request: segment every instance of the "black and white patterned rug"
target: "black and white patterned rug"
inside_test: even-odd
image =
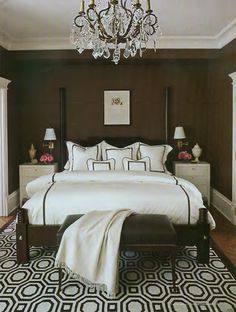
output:
[[[126,252],[121,255],[120,262],[120,272],[119,293],[115,299],[110,299],[105,294],[89,288],[64,274],[62,291],[57,295],[58,283],[58,272],[54,265],[55,249],[31,248],[31,263],[23,265],[17,265],[16,261],[15,238],[15,224],[14,222],[0,234],[0,312],[35,312],[114,312],[192,312],[236,312],[236,281],[213,250],[211,249],[209,266],[196,263],[196,249],[192,247],[181,250],[178,255],[176,262],[177,284],[177,292],[173,291],[171,275],[171,265],[169,260],[165,258],[157,258],[155,254],[150,253]]]

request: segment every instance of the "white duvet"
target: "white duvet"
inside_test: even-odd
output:
[[[26,189],[30,199],[24,204],[23,208],[28,209],[29,222],[32,224],[62,224],[66,216],[72,214],[84,214],[93,210],[107,210],[130,209],[137,213],[160,214],[164,214],[168,216],[171,222],[175,224],[188,224],[188,219],[192,225],[197,222],[199,215],[199,208],[205,207],[203,205],[201,194],[193,184],[181,178],[177,178],[178,186],[175,178],[169,174],[152,172],[100,171],[64,171],[53,175],[48,175],[40,177],[28,184]],[[208,219],[212,230],[215,226],[215,222],[209,212]],[[188,203],[188,196],[189,200],[190,206]]]

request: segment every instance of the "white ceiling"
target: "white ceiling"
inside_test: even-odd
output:
[[[160,48],[220,48],[236,37],[236,0],[151,0],[153,10],[158,13],[159,19],[159,23],[161,27],[163,36],[160,41]],[[43,0],[39,1],[33,0],[0,0],[0,44],[11,50],[30,49],[42,49],[73,48],[68,40],[73,18],[79,9],[80,0]],[[146,0],[141,0],[142,3],[146,4]],[[99,0],[106,3],[108,0]],[[91,0],[85,0],[86,4]]]

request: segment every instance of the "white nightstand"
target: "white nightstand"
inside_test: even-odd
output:
[[[28,198],[26,191],[26,187],[27,183],[43,175],[54,173],[58,171],[58,165],[57,163],[47,164],[40,164],[42,163],[36,164],[26,163],[19,166],[19,170],[20,188],[20,205],[21,207],[23,197],[24,198]]]
[[[206,162],[202,162],[196,163],[181,161],[175,161],[174,163],[173,161],[173,166],[174,174],[178,177],[180,177],[190,181],[191,182],[198,188],[202,195],[202,196],[207,198],[208,204],[209,206],[210,202],[210,164]]]

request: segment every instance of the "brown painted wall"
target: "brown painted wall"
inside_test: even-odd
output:
[[[9,183],[10,191],[14,191],[18,185],[18,163],[29,160],[27,151],[31,143],[35,144],[38,150],[38,156],[43,152],[42,143],[45,128],[49,126],[55,127],[58,135],[59,125],[59,98],[58,91],[60,87],[65,87],[67,94],[67,138],[73,140],[84,140],[93,136],[138,136],[151,139],[164,139],[164,94],[166,85],[170,87],[169,133],[172,138],[175,125],[184,125],[191,148],[197,140],[204,152],[202,158],[210,161],[212,165],[212,182],[214,187],[231,199],[231,147],[232,137],[231,128],[232,100],[231,83],[227,75],[233,71],[233,60],[235,60],[235,41],[221,51],[211,50],[160,50],[158,54],[148,53],[143,60],[134,60],[123,62],[117,66],[110,63],[92,60],[90,54],[86,53],[79,57],[75,51],[34,51],[8,52],[9,68],[9,78],[14,81],[9,87],[9,131],[10,135],[9,146]],[[103,91],[111,89],[131,90],[131,126],[103,126]],[[58,159],[58,141],[55,152]],[[224,132],[220,129],[221,124]]]
[[[169,121],[170,119],[170,137],[172,137],[175,125],[184,125],[191,145],[198,140],[206,151],[206,142],[205,131],[207,125],[206,114],[202,114],[206,106],[206,92],[205,87],[207,79],[206,61],[171,61],[158,61],[151,64],[135,64],[115,66],[111,64],[107,65],[99,64],[66,64],[62,65],[43,62],[31,61],[26,68],[23,64],[19,72],[20,76],[18,105],[20,106],[20,140],[21,144],[20,155],[21,162],[27,160],[27,150],[31,142],[35,143],[40,155],[42,151],[42,141],[45,128],[52,125],[59,132],[59,108],[58,91],[60,87],[65,87],[67,94],[67,138],[73,140],[85,140],[90,137],[99,136],[142,137],[152,139],[164,139],[164,103],[165,87],[169,86],[171,91]],[[103,90],[131,90],[131,126],[103,126]]]
[[[20,139],[19,132],[19,126],[20,122],[19,115],[19,108],[17,98],[17,89],[16,89],[18,78],[17,72],[14,63],[10,57],[10,53],[6,50],[0,46],[0,76],[7,79],[11,80],[11,82],[8,86],[8,144],[9,150],[8,154],[9,168],[9,193],[11,193],[17,189],[19,184],[18,179],[19,152]]]
[[[5,77],[6,73],[6,67],[7,55],[7,51],[3,48],[0,46],[0,77]]]
[[[212,186],[228,198],[232,200],[232,80],[228,75],[236,70],[236,39],[224,48],[221,51],[219,59],[209,62],[208,89],[208,144],[209,146],[208,157],[212,165]]]

